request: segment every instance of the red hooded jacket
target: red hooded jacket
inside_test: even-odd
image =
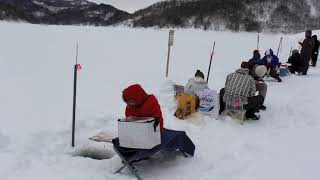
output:
[[[126,117],[132,116],[137,117],[151,117],[158,118],[160,122],[160,129],[162,133],[164,128],[163,123],[163,119],[162,114],[159,103],[154,95],[148,95],[140,85],[136,84],[131,86],[130,86],[123,91],[123,99],[125,102],[130,100],[134,101],[137,105],[138,106],[133,106],[127,105],[125,113]]]

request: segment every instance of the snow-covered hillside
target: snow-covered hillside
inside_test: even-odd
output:
[[[135,0],[137,1],[129,0],[87,0],[98,4],[100,3],[109,4],[121,10],[126,11],[130,13],[132,13],[140,9],[144,8],[153,4],[154,3],[161,1],[162,0]]]
[[[150,93],[154,93],[159,99],[165,119],[165,125],[168,129],[185,130],[196,146],[195,156],[191,158],[160,154],[151,160],[139,163],[138,167],[144,179],[201,180],[217,179],[222,180],[318,179],[320,175],[318,169],[320,145],[317,139],[320,135],[319,108],[320,98],[319,94],[320,68],[311,68],[307,77],[293,75],[283,78],[283,83],[268,82],[269,87],[266,101],[267,111],[261,113],[261,121],[248,122],[242,125],[229,118],[220,117],[219,121],[198,115],[187,121],[178,120],[173,115],[175,106],[171,86],[173,82],[184,85],[198,68],[206,73],[213,41],[217,42],[209,86],[217,90],[223,87],[226,75],[232,72],[239,66],[241,61],[249,59],[256,46],[257,33],[206,32],[193,30],[176,30],[176,37],[171,56],[169,79],[164,78],[165,74],[168,30],[81,27],[65,26],[45,26],[5,23],[1,22],[0,27],[1,40],[0,45],[0,80],[1,84],[0,103],[0,180],[32,180],[36,179],[57,180],[89,180],[124,180],[135,179],[127,170],[120,174],[112,174],[121,164],[121,160],[116,156],[102,161],[73,156],[75,150],[71,148],[71,133],[73,70],[75,59],[76,43],[79,43],[79,62],[83,67],[78,76],[78,102],[76,134],[76,147],[98,147],[113,155],[111,145],[90,142],[87,138],[103,130],[111,132],[117,132],[116,118],[124,116],[125,105],[122,101],[121,93],[124,88],[133,83],[139,83]],[[285,63],[291,46],[297,48],[298,41],[303,37],[303,33],[296,35],[284,35],[283,49],[280,53],[280,60]],[[276,51],[281,34],[260,34],[260,49],[272,48]]]

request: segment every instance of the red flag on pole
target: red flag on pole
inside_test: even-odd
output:
[[[76,64],[76,67],[79,72],[82,68],[81,64]]]

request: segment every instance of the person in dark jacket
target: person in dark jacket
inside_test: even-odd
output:
[[[289,71],[293,74],[295,74],[295,72],[300,73],[302,73],[304,69],[304,64],[303,60],[302,60],[300,55],[299,50],[295,49],[292,51],[292,55],[289,57],[288,62],[289,63],[292,65],[288,66]]]
[[[314,41],[314,46],[312,54],[312,66],[315,67],[317,62],[319,50],[319,47],[320,43],[318,39],[317,40],[317,35],[313,35],[312,37]]]
[[[304,69],[303,67],[302,75],[307,75],[307,73],[309,66],[309,61],[311,60],[313,48],[314,48],[314,42],[311,36],[312,36],[312,32],[311,30],[307,30],[305,34],[305,38],[303,42],[299,42],[300,45],[302,46],[300,54],[304,64]]]
[[[257,64],[262,64],[261,60],[261,56],[258,50],[254,50],[253,52],[253,56],[248,62],[250,63],[250,67],[248,68],[252,69],[253,66]]]
[[[124,90],[123,91],[122,96],[125,103],[126,101],[127,107],[126,105],[125,116],[128,117],[132,116],[135,117],[153,117],[159,119],[161,132],[165,131],[164,130],[164,127],[163,118],[160,106],[155,96],[153,95],[148,95],[144,90],[139,84],[135,84],[130,86]]]
[[[282,82],[281,77],[280,79],[278,72],[277,74],[277,70],[279,66],[279,60],[277,56],[275,55],[274,54],[272,49],[268,49],[265,53],[265,56],[261,59],[261,63],[267,67],[268,71],[267,75],[269,75],[275,79],[279,82]]]

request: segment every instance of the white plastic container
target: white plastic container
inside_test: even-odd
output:
[[[118,121],[118,130],[119,142],[121,147],[131,148],[144,149],[151,149],[156,146],[160,144],[161,144],[161,138],[160,127],[159,123],[156,123],[156,119],[148,117],[144,118],[138,117],[128,117],[130,118],[120,119]],[[157,124],[156,128],[154,128],[155,123],[156,124]]]

